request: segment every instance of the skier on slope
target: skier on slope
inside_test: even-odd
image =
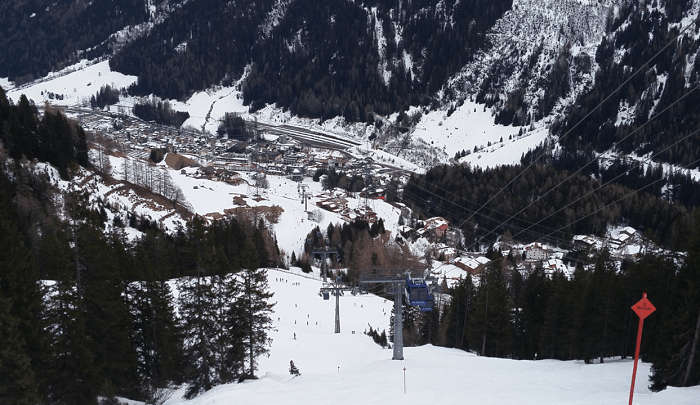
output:
[[[300,372],[293,362],[293,360],[290,360],[290,367],[289,371],[291,375],[295,377],[300,376]]]

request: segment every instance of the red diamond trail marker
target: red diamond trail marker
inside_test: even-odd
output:
[[[644,291],[642,299],[632,306],[631,309],[636,313],[639,318],[638,331],[636,342],[635,356],[633,370],[629,400],[629,405],[632,405],[637,367],[638,363],[641,342],[644,320],[656,310],[655,306],[647,299],[647,293]]]

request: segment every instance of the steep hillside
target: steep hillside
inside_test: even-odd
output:
[[[595,85],[579,96],[560,124],[553,128],[556,135],[571,133],[560,141],[569,150],[592,150],[596,152],[611,150],[615,153],[645,155],[660,151],[659,160],[684,166],[696,160],[700,153],[700,138],[696,135],[681,143],[674,144],[697,129],[700,122],[700,91],[700,61],[697,57],[700,34],[699,20],[700,2],[696,0],[668,0],[664,2],[632,2],[620,8],[611,22],[612,30],[602,41],[596,55],[596,63],[600,68],[596,75]],[[622,84],[636,69],[641,69],[637,75],[579,126],[573,127],[599,104],[611,90]]]
[[[165,97],[181,99],[220,82],[239,78],[246,64],[253,63],[244,87],[245,100],[255,109],[267,103],[275,102],[301,115],[316,117],[343,115],[349,120],[364,121],[375,113],[386,114],[413,103],[422,103],[483,44],[483,34],[511,5],[512,0],[425,1],[378,1],[350,2],[335,0],[322,3],[304,1],[243,1],[224,3],[205,0],[195,0],[185,4],[143,38],[133,41],[111,60],[113,69],[139,76],[139,84],[134,90],[141,93],[155,92]]]
[[[125,28],[135,26],[148,20],[149,10],[145,0],[125,0],[91,1],[81,0],[56,2],[52,0],[5,0],[0,8],[0,46],[3,50],[0,54],[0,77],[8,77],[13,81],[22,82],[46,75],[82,58],[95,58],[107,54],[118,39],[110,36]]]

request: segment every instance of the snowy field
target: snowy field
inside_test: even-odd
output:
[[[18,87],[8,92],[8,97],[16,103],[23,93],[38,105],[48,102],[56,105],[71,106],[89,103],[89,98],[97,93],[102,86],[109,85],[118,89],[127,87],[137,81],[136,76],[130,76],[117,72],[111,71],[108,60],[92,64],[84,60],[79,63],[71,66],[59,72],[51,73],[44,78],[30,85]],[[63,100],[49,98],[49,92],[56,94],[63,95]]]
[[[334,300],[325,301],[317,294],[321,281],[277,270],[269,270],[268,275],[275,302],[275,329],[270,357],[260,359],[259,380],[219,386],[189,401],[182,399],[183,388],[174,393],[166,405],[283,404],[375,404],[379,405],[440,404],[558,405],[567,404],[595,405],[627,403],[632,361],[611,361],[605,364],[586,365],[582,362],[538,361],[518,361],[481,357],[458,350],[428,346],[405,348],[403,361],[391,361],[392,350],[383,349],[362,333],[370,326],[388,331],[392,302],[372,295],[345,295],[340,298],[341,334],[334,334]],[[636,405],[697,405],[700,397],[700,387],[681,389],[672,388],[660,393],[652,393],[646,388],[649,364],[640,364],[635,400]],[[287,371],[292,359],[303,374],[293,379]],[[403,366],[406,370],[407,393],[403,392]]]
[[[464,151],[472,152],[476,146],[480,151],[468,155],[459,161],[483,168],[488,168],[503,165],[519,163],[522,154],[532,149],[542,142],[547,137],[547,130],[543,128],[530,132],[525,132],[522,137],[518,137],[519,130],[527,131],[527,127],[504,126],[496,124],[490,109],[481,104],[465,100],[463,105],[459,107],[449,116],[445,110],[436,110],[423,114],[420,121],[416,126],[414,136],[423,140],[428,144],[444,152],[451,158],[458,152]]]

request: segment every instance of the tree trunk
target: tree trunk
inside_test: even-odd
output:
[[[690,375],[692,370],[699,339],[700,341],[700,311],[698,314],[693,341],[691,348],[685,373],[682,382],[682,386],[687,386]]]
[[[460,348],[464,349],[465,348],[464,343],[465,336],[468,318],[469,302],[469,293],[466,287],[465,288],[465,303],[464,314],[463,325],[461,333],[460,344]]]

